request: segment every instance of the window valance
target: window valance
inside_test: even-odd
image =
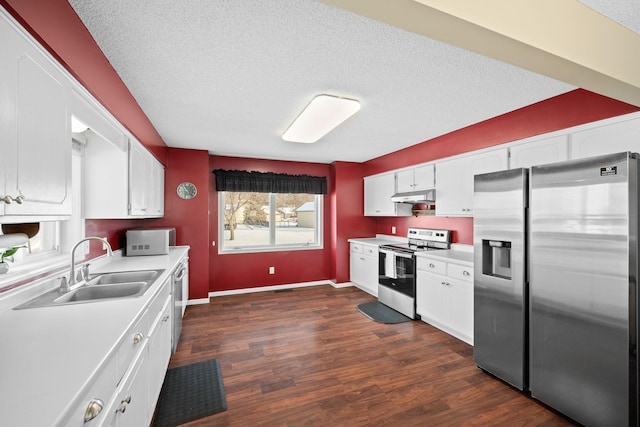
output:
[[[252,192],[275,193],[294,193],[317,194],[327,194],[327,182],[326,177],[320,177],[305,175],[294,175],[265,172],[216,169],[213,172],[216,178],[216,191]]]

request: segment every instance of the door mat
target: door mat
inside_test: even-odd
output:
[[[357,306],[358,311],[365,315],[367,317],[377,322],[389,324],[400,323],[410,321],[410,318],[396,311],[377,301],[372,301],[370,302],[362,303]]]
[[[215,359],[169,369],[166,374],[158,401],[153,422],[153,427],[173,427],[227,410],[226,398],[219,361]]]

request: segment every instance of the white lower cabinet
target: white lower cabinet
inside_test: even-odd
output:
[[[92,385],[63,425],[68,426],[133,427],[146,426],[150,424],[163,382],[171,354],[171,319],[172,307],[170,279],[166,279],[158,293],[149,304],[143,316],[127,331],[126,336],[99,375],[93,380]],[[85,421],[85,417],[94,409],[96,415]]]
[[[378,291],[378,246],[352,242],[350,244],[350,281],[359,288],[372,295],[377,297]]]
[[[148,387],[149,373],[147,368],[148,360],[148,341],[144,340],[141,344],[142,346],[137,354],[130,368],[122,379],[107,411],[106,423],[101,425],[112,427],[128,427],[145,426],[150,423],[151,417],[148,404],[149,400],[149,391]]]
[[[473,346],[473,267],[466,263],[459,263],[455,261],[445,261],[423,257],[417,257],[416,305],[416,310],[422,320]]]
[[[171,322],[172,300],[170,297],[165,303],[162,312],[157,318],[150,332],[148,364],[149,378],[148,384],[149,388],[149,398],[148,405],[152,416],[164,379],[166,370],[171,356],[172,342],[172,327]]]

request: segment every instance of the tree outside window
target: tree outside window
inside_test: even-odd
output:
[[[223,222],[221,233],[224,237],[222,241],[222,251],[290,249],[298,247],[311,248],[321,247],[321,212],[322,195],[306,194],[240,192],[220,192],[220,203]]]

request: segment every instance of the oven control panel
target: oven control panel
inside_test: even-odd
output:
[[[434,229],[418,228],[409,228],[407,237],[410,239],[432,241],[434,242],[449,243],[451,242],[451,230]]]

